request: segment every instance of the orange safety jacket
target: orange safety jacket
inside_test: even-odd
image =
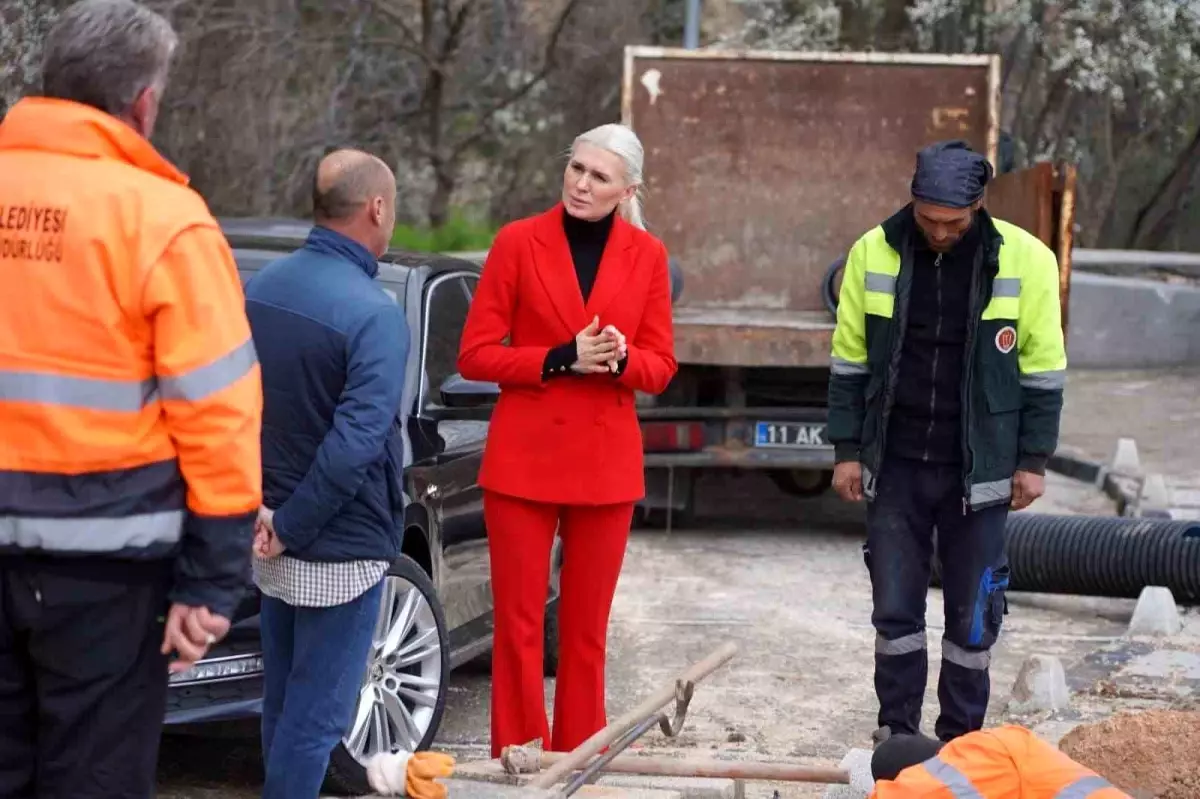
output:
[[[261,380],[233,254],[201,196],[187,186],[187,179],[130,126],[90,106],[48,98],[25,98],[12,107],[0,125],[0,556],[42,555],[39,561],[62,565],[71,556],[103,557],[110,563],[175,558],[173,600],[230,615],[245,588],[255,514],[261,503]]]
[[[871,799],[1131,799],[1128,795],[1052,746],[1040,740],[1030,731],[1014,724],[993,729],[982,730],[958,737],[945,745],[936,757],[902,771],[894,781],[883,780],[876,784]]]

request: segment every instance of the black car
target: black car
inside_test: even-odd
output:
[[[371,655],[363,667],[362,689],[353,723],[331,758],[328,783],[334,790],[369,793],[363,762],[373,754],[401,749],[412,751],[431,745],[445,708],[449,671],[489,651],[492,643],[492,599],[481,491],[477,481],[490,413],[500,390],[495,384],[467,381],[456,373],[457,351],[469,304],[479,278],[480,265],[464,259],[389,251],[380,261],[378,284],[406,310],[412,342],[400,419],[408,461],[402,482],[408,505],[404,512],[402,554],[389,571]],[[166,722],[168,726],[252,718],[261,714],[262,670],[257,591],[251,584],[228,636],[191,670],[171,677]],[[301,245],[307,225],[256,227],[243,222],[224,226],[244,282],[265,265]],[[558,581],[562,549],[556,544],[548,596],[545,670],[552,675],[556,665]]]

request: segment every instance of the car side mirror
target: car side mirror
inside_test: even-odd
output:
[[[494,404],[499,397],[500,389],[497,383],[492,382],[468,380],[456,373],[449,376],[440,387],[441,402],[444,407],[451,408],[472,408]]]

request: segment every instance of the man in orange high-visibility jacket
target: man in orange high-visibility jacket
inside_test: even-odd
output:
[[[149,142],[176,37],[166,20],[130,0],[83,0],[64,11],[46,41],[42,95],[18,101],[0,127],[0,797],[140,797],[152,795],[169,668],[186,668],[225,634],[248,581],[254,520],[261,501],[261,381],[233,256],[205,203]]]
[[[880,744],[872,756],[872,773],[877,782],[870,799],[1131,799],[1128,795],[1021,726],[1009,725],[968,733],[945,743],[919,735],[893,735]]]

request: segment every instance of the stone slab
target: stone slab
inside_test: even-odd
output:
[[[1094,651],[1072,666],[1068,673],[1068,681],[1074,690],[1102,696],[1146,700],[1176,701],[1200,698],[1200,653],[1187,648],[1174,648],[1161,645],[1161,639],[1133,639],[1120,642]]]
[[[673,791],[685,799],[742,799],[744,792],[741,781],[729,779],[670,777],[617,774],[604,774],[596,781],[598,786],[629,790],[658,790]],[[532,775],[508,775],[497,760],[463,762],[456,766],[455,774],[456,778],[511,786],[523,784],[532,779]]]

